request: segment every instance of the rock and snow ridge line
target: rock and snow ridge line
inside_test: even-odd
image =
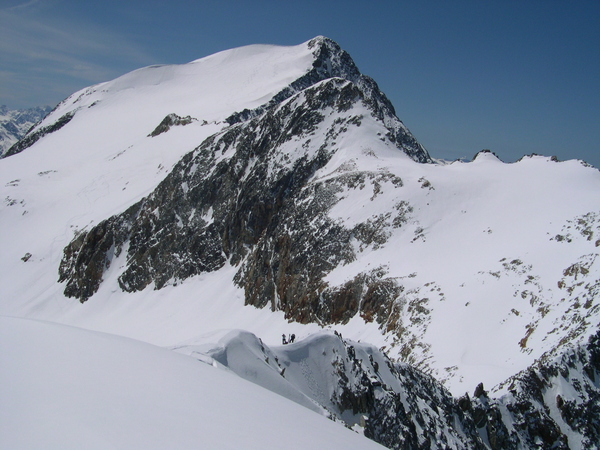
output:
[[[3,104],[0,108],[0,158],[5,157],[10,147],[20,140],[24,136],[51,111],[51,107],[47,106],[41,107],[36,107],[27,109],[11,110]]]
[[[523,448],[598,449],[600,431],[594,424],[600,411],[600,331],[585,344],[571,348],[559,356],[546,355],[531,367],[508,380],[502,390],[488,394],[480,384],[471,397],[467,394],[456,399],[435,379],[406,364],[392,362],[387,355],[371,345],[344,339],[337,333],[323,332],[314,334],[301,341],[281,346],[268,346],[253,334],[242,331],[223,331],[175,346],[173,350],[219,367],[226,367],[241,377],[275,392],[305,407],[330,416],[333,420],[342,422],[389,448],[514,449]]]

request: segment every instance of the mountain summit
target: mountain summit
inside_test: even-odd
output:
[[[153,111],[166,110],[167,105],[175,106],[179,100],[197,97],[198,104],[192,100],[184,109],[204,113],[214,108],[218,98],[228,106],[218,109],[217,117],[230,125],[255,117],[299,92],[324,80],[334,78],[346,79],[357,85],[367,98],[379,119],[385,121],[391,136],[414,159],[421,162],[431,162],[429,155],[395,116],[394,108],[372,79],[360,73],[350,56],[332,40],[319,36],[300,46],[291,48],[257,45],[226,51],[181,66],[153,66],[135,71],[111,82],[98,85],[76,93],[60,104],[49,118],[29,132],[27,138],[9,150],[7,156],[21,152],[42,137],[61,128],[83,107],[90,107],[127,89],[147,90],[146,95],[140,92],[142,99],[157,104]],[[218,117],[236,104],[243,105],[249,100],[249,106],[240,111],[234,111],[227,117]],[[94,96],[93,101],[89,97],[86,102],[82,96]],[[262,87],[261,77],[266,83]],[[151,91],[154,98],[148,98]],[[257,93],[264,91],[262,96]]]
[[[392,105],[371,78],[361,74],[349,55],[330,39],[318,37],[295,47],[255,45],[226,51],[182,65],[150,66],[80,91],[66,99],[14,146],[0,162],[2,198],[0,230],[5,239],[0,257],[0,314],[43,319],[118,334],[173,348],[207,339],[219,329],[243,329],[261,337],[241,339],[266,364],[264,377],[282,376],[284,358],[294,362],[296,375],[309,364],[335,365],[338,380],[352,379],[353,388],[316,402],[350,427],[360,422],[360,413],[371,417],[368,434],[394,448],[402,448],[398,436],[411,433],[412,444],[428,448],[420,439],[414,417],[430,417],[432,429],[457,437],[446,444],[459,448],[526,448],[540,439],[556,446],[593,441],[598,432],[584,427],[578,404],[596,404],[598,365],[596,357],[600,317],[598,251],[600,244],[600,172],[578,161],[559,162],[542,156],[529,156],[507,165],[489,151],[481,151],[470,163],[434,161],[396,116]],[[309,349],[293,355],[270,348],[292,333],[303,339],[323,328],[332,328],[346,337],[308,340],[326,352],[335,347],[338,357],[320,359]],[[280,387],[302,403],[316,401],[321,388],[306,380]],[[418,382],[421,398],[411,398],[411,414],[398,415],[404,400],[400,379]],[[386,377],[355,355],[361,341],[374,344],[359,351],[390,367]],[[417,410],[423,399],[436,397],[437,406],[426,413]],[[234,361],[219,359],[210,347],[204,354],[223,365],[235,366]],[[450,431],[446,414],[462,424]],[[570,389],[567,379],[578,379],[579,388]],[[462,395],[480,385],[474,398]]]

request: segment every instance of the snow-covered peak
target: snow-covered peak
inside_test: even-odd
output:
[[[489,150],[481,150],[473,157],[473,161],[482,162],[502,162],[498,156],[493,152]]]
[[[269,345],[279,341],[282,333],[306,336],[320,327],[335,327],[350,339],[368,341],[389,352],[390,358],[413,364],[442,381],[457,395],[482,382],[489,387],[526,368],[549,349],[581,342],[596,331],[599,317],[600,173],[575,161],[556,163],[545,157],[530,157],[509,165],[485,151],[468,163],[426,164],[431,158],[393,114],[393,109],[374,81],[361,74],[347,54],[330,40],[320,37],[296,47],[251,46],[224,52],[183,65],[148,67],[81,91],[64,101],[39,127],[22,140],[21,152],[0,161],[0,235],[5,236],[0,257],[0,310],[2,314],[42,318],[130,336],[167,346],[220,328],[241,328],[257,334]],[[261,343],[240,335],[238,342],[256,352]]]
[[[336,76],[357,81],[360,73],[349,55],[330,39],[320,36],[296,46],[252,45],[227,50],[183,64],[175,65],[155,65],[135,70],[113,80],[82,89],[64,100],[38,128],[50,124],[65,114],[100,105],[104,102],[118,102],[119,108],[134,101],[137,113],[149,109],[156,118],[162,118],[171,111],[209,121],[221,121],[236,110],[253,109],[266,103],[277,93],[315,68],[320,80]],[[310,74],[311,84],[319,80],[314,75]]]

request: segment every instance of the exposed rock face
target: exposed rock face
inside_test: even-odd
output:
[[[330,41],[325,39],[314,43],[316,55],[315,68],[279,96],[285,99],[278,104],[270,103],[252,112],[244,112],[223,131],[211,137],[182,159],[151,195],[121,215],[108,219],[75,240],[66,248],[59,272],[61,281],[66,281],[65,294],[85,301],[96,291],[113,258],[126,248],[127,263],[118,280],[124,291],[140,291],[152,283],[156,289],[200,273],[217,270],[227,263],[240,267],[235,282],[246,290],[246,304],[283,310],[288,318],[302,322],[315,321],[323,323],[344,322],[360,312],[369,320],[387,321],[382,314],[390,308],[381,304],[397,299],[381,294],[402,290],[393,279],[385,279],[386,270],[375,270],[362,274],[340,288],[332,288],[322,279],[333,267],[354,260],[356,249],[380,245],[387,240],[386,228],[403,226],[412,210],[407,202],[394,203],[390,211],[349,228],[329,217],[328,212],[339,200],[338,194],[347,189],[371,188],[375,197],[381,189],[400,189],[403,185],[401,178],[386,172],[340,171],[322,179],[313,179],[316,172],[327,164],[338,149],[336,140],[351,138],[364,121],[378,124],[388,134],[378,138],[419,161],[430,161],[429,157],[393,114],[393,109],[373,81],[359,74],[349,57]],[[330,78],[318,81],[332,73],[356,79]],[[295,94],[303,85],[316,82]]]
[[[182,117],[173,113],[166,116],[157,127],[154,131],[153,131],[147,136],[153,137],[157,136],[168,131],[172,126],[181,126],[191,124],[195,119],[190,116]]]
[[[384,389],[374,395],[375,399],[374,405],[368,412],[368,419],[364,435],[392,449],[437,449],[441,448],[464,449],[482,449],[486,448],[478,433],[472,417],[461,409],[455,400],[443,387],[439,382],[408,365],[395,364],[391,366],[402,387],[391,391]]]
[[[76,296],[83,300],[88,298],[96,292],[102,280],[102,275],[110,267],[112,258],[120,255],[123,245],[131,229],[131,223],[138,212],[140,205],[135,205],[121,215],[102,222],[90,232],[78,234],[74,239],[64,250],[64,257],[59,267],[60,281],[67,279],[65,274],[71,274],[65,290],[65,295],[72,297]]]

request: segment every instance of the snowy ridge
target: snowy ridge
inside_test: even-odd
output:
[[[0,410],[0,444],[3,448],[120,449],[142,448],[149,449],[179,448],[264,449],[282,447],[297,449],[325,446],[329,448],[382,448],[375,443],[295,404],[226,372],[182,355],[144,343],[120,337],[37,321],[0,317],[0,395],[3,400]]]
[[[559,357],[547,355],[531,367],[506,381],[503,388],[488,394],[482,385],[477,386],[472,398],[467,394],[456,400],[434,379],[405,364],[395,364],[383,353],[371,345],[347,340],[337,333],[316,333],[301,341],[281,346],[268,347],[253,334],[241,331],[230,331],[200,337],[172,348],[177,352],[230,369],[241,377],[275,392],[310,409],[318,405],[333,418],[390,448],[512,449],[525,448],[574,448],[597,449],[600,435],[594,424],[600,410],[600,333],[593,336],[586,344],[568,349]]]
[[[429,377],[405,365],[395,365],[383,354],[373,346],[343,339],[339,334],[323,332],[314,334],[301,341],[277,347],[268,347],[254,335],[240,331],[231,331],[221,336],[216,343],[210,343],[216,336],[205,336],[185,345],[175,346],[174,351],[204,360],[208,358],[227,367],[240,376],[301,404],[306,402],[297,400],[299,395],[312,401],[311,410],[318,404],[332,418],[391,448],[428,448],[432,446],[446,446],[453,449],[483,448],[471,418],[465,415],[445,389]]]

